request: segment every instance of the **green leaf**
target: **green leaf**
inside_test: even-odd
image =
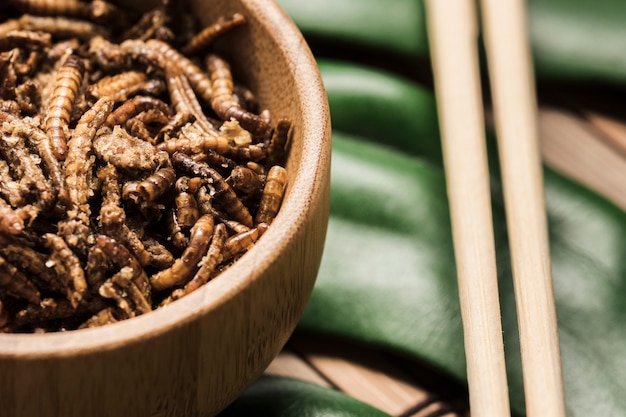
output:
[[[416,54],[420,56],[426,55],[428,50],[428,43],[425,31],[425,18],[421,1],[415,0],[318,0],[314,2],[298,0],[279,0],[278,2],[292,18],[307,37],[324,40],[328,42],[339,42],[349,45],[355,45],[366,46],[375,50],[387,50],[401,54]]]
[[[442,164],[441,147],[439,140],[439,131],[435,101],[431,90],[410,81],[380,70],[348,62],[319,59],[318,63],[326,89],[332,93],[328,95],[329,105],[332,110],[332,123],[334,130],[347,131],[375,141],[415,155],[420,155],[438,164]]]
[[[461,380],[466,378],[462,333],[444,176],[440,168],[389,149],[335,131],[333,149],[331,212],[326,249],[316,287],[299,328],[325,333],[408,354],[425,360]],[[626,284],[626,215],[603,199],[547,169],[545,175],[554,283],[561,339],[568,413],[571,417],[595,415],[626,416],[626,329],[622,324],[626,318],[626,300],[623,296]],[[523,393],[515,312],[502,199],[498,192],[493,192],[493,203],[504,331],[512,406],[516,412],[523,413]]]
[[[268,376],[263,376],[249,388],[231,405],[218,416],[221,417],[357,417],[390,417],[389,415],[334,390],[318,386],[310,383],[287,378]]]
[[[623,23],[626,13],[626,2],[622,0],[528,0],[528,18],[532,49],[539,80],[579,80],[621,83],[626,82],[626,27]],[[355,46],[383,56],[398,57],[413,63],[428,57],[428,43],[423,4],[422,0],[319,0],[315,2],[296,0],[279,0],[278,2],[294,20],[309,41],[315,44],[324,43],[336,51],[348,51]],[[398,69],[406,74],[406,69]]]

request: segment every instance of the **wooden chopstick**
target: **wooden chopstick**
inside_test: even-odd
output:
[[[481,94],[477,44],[478,35],[476,11],[471,0],[426,0],[426,6],[429,36],[442,137],[443,151],[458,279],[459,295],[463,322],[470,406],[472,417],[501,417],[510,415],[499,302],[486,147],[482,98]]]
[[[478,32],[474,2],[466,0],[426,0],[430,44],[442,137],[464,332],[471,411],[474,417],[510,415],[502,342],[489,191],[477,46]],[[492,87],[513,272],[520,336],[527,416],[565,417],[565,410],[557,324],[551,276],[541,161],[538,146],[537,110],[526,22],[526,11],[523,0],[481,0],[490,78]]]
[[[534,79],[527,27],[526,6],[523,0],[481,0],[481,11],[494,110],[511,255],[520,340],[527,417],[546,416],[557,417],[566,416],[556,312],[553,292],[541,162],[538,135],[537,108]]]

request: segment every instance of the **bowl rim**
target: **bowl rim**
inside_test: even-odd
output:
[[[170,304],[143,315],[100,327],[42,334],[0,334],[0,359],[46,359],[82,355],[111,350],[151,338],[155,338],[175,328],[186,325],[227,303],[255,282],[270,266],[277,253],[273,246],[279,241],[281,246],[288,245],[296,236],[294,230],[300,228],[306,222],[312,195],[318,194],[322,186],[317,179],[325,158],[330,159],[330,123],[326,93],[315,59],[301,33],[292,20],[274,0],[240,0],[241,5],[248,12],[258,13],[260,23],[268,32],[273,33],[281,48],[296,62],[299,78],[306,77],[308,82],[295,82],[298,97],[307,97],[307,106],[320,110],[308,113],[303,122],[300,135],[308,140],[289,188],[293,191],[288,193],[275,220],[259,242],[238,260],[235,265],[221,273],[219,278],[211,281],[192,293]],[[295,214],[291,218],[283,214],[287,211]],[[258,259],[266,259],[262,264],[257,263]],[[254,271],[251,275],[240,271]]]

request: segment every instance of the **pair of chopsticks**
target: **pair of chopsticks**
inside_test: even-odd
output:
[[[442,138],[463,324],[471,411],[472,417],[510,416],[510,411],[498,294],[496,266],[478,52],[478,14],[475,0],[426,0],[427,19]],[[493,101],[518,319],[527,417],[566,416],[557,323],[551,276],[541,160],[538,145],[537,106],[527,29],[526,8],[523,0],[480,0],[480,11]]]

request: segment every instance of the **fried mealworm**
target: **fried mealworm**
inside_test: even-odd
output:
[[[203,71],[189,59],[165,42],[155,39],[150,39],[145,42],[140,40],[127,40],[121,43],[119,47],[124,54],[135,59],[148,61],[150,63],[164,70],[168,63],[174,63],[185,76],[195,92],[209,105],[212,93],[211,86],[211,82],[207,74]]]
[[[175,260],[173,255],[165,246],[155,239],[149,237],[142,240],[146,250],[150,255],[150,259],[148,260],[147,265],[154,267],[160,270],[168,268],[173,264]]]
[[[169,158],[166,153],[158,151],[152,144],[130,135],[125,129],[116,126],[111,133],[102,134],[95,138],[93,144],[93,148],[96,155],[104,161],[112,164],[119,170],[133,176],[141,175],[144,173],[154,171],[158,166],[163,164]]]
[[[156,98],[149,96],[136,96],[131,99],[126,101],[109,115],[106,120],[106,125],[112,127],[116,125],[122,125],[129,119],[144,111],[152,109],[156,109],[164,114],[169,115],[170,111],[169,107],[162,101]]]
[[[220,211],[213,208],[211,209],[211,213],[217,221],[223,223],[227,228],[231,230],[236,234],[246,232],[250,230],[250,227],[246,226],[241,223],[231,219],[224,213]]]
[[[159,129],[160,129],[169,123],[169,117],[159,110],[155,108],[150,109],[142,112],[127,121],[124,126],[129,132],[132,135],[150,143],[155,145],[158,141],[157,137]]]
[[[99,327],[108,324],[114,323],[119,321],[115,314],[115,310],[111,307],[108,307],[101,310],[95,314],[78,327],[79,329],[88,328]]]
[[[82,301],[87,288],[87,284],[84,271],[78,258],[72,251],[62,237],[51,233],[48,233],[43,236],[43,245],[51,251],[51,257],[55,258],[62,262],[68,275],[71,286],[68,290],[67,297],[71,304],[75,307]]]
[[[18,104],[16,100],[10,100],[2,99],[4,100],[0,100],[0,112],[2,112],[10,114],[14,116],[19,116],[21,112],[21,108],[19,104]]]
[[[202,214],[208,214],[212,213],[213,207],[213,198],[212,191],[208,189],[208,185],[203,185],[195,192],[198,203],[199,209]]]
[[[163,270],[150,277],[150,281],[154,289],[158,291],[162,290],[185,283],[191,278],[198,268],[198,264],[207,251],[213,232],[214,223],[212,215],[203,215],[192,228],[188,246],[183,253],[180,258],[176,260],[170,268]]]
[[[231,172],[238,165],[234,160],[209,149],[208,149],[198,153],[192,154],[191,157],[196,161],[200,162],[204,162],[208,164],[213,168],[217,170],[221,175],[225,176],[229,176]]]
[[[155,39],[146,40],[146,46],[159,54],[160,67],[165,70],[165,64],[169,62],[175,62],[178,67],[188,80],[195,92],[209,105],[212,93],[211,86],[211,82],[207,74],[203,71],[190,60],[166,43]]]
[[[113,108],[113,101],[105,97],[96,102],[91,109],[82,116],[73,132],[68,144],[68,151],[65,163],[66,181],[69,193],[69,199],[73,209],[82,211],[88,214],[90,211],[87,203],[90,195],[91,173],[91,169],[93,162],[90,158],[93,140],[97,130],[103,124]]]
[[[21,272],[4,258],[0,256],[0,287],[8,293],[16,297],[24,299],[31,303],[35,304],[39,303],[41,295],[34,284]]]
[[[132,271],[132,280],[145,298],[149,300],[151,296],[151,290],[147,276],[143,268],[135,256],[131,254],[125,246],[116,240],[104,235],[99,235],[96,240],[97,245],[107,256],[112,263],[119,268],[129,267]]]
[[[172,162],[176,168],[184,172],[207,179],[215,190],[214,201],[220,205],[234,220],[238,221],[247,226],[253,227],[253,219],[247,207],[240,200],[232,189],[218,172],[205,163],[195,161],[191,158],[183,153],[177,152],[172,157]]]
[[[176,216],[178,220],[178,224],[182,227],[192,227],[197,221],[200,216],[200,213],[197,201],[194,194],[189,192],[188,184],[190,179],[188,177],[182,176],[177,179],[175,186],[177,192],[174,200],[176,208]]]
[[[178,138],[168,140],[157,145],[157,149],[165,151],[171,154],[178,152],[190,154],[205,152],[210,150],[222,155],[241,160],[261,161],[267,156],[263,144],[253,144],[245,146],[236,146],[231,144],[229,138],[237,136],[237,129],[220,129],[220,135],[216,137],[205,135],[195,124],[183,126]],[[224,122],[232,126],[238,122]]]
[[[176,112],[170,120],[158,133],[156,138],[158,142],[162,142],[163,140],[167,140],[177,135],[181,128],[189,123],[192,123],[196,120],[193,114],[187,111],[182,112]]]
[[[207,253],[200,262],[198,271],[194,275],[192,279],[182,288],[174,290],[170,296],[162,303],[165,304],[178,299],[196,290],[209,281],[213,276],[217,267],[221,261],[222,251],[227,235],[225,225],[220,223],[215,226],[209,247]]]
[[[50,102],[46,111],[45,130],[49,138],[55,157],[60,160],[64,160],[67,155],[67,136],[68,128],[76,95],[81,84],[85,68],[83,60],[76,55],[70,55],[57,71],[54,88]]]
[[[206,50],[210,47],[215,40],[225,33],[233,29],[246,23],[245,17],[241,13],[236,13],[229,19],[220,19],[215,23],[207,27],[196,35],[182,48],[181,52],[187,56],[197,54]]]
[[[129,290],[131,282],[139,293],[132,292],[131,296],[135,297],[140,294],[140,298],[134,300],[139,307],[144,306],[150,306],[152,289],[145,271],[135,256],[130,253],[126,247],[114,239],[104,235],[99,235],[96,240],[97,245],[107,256],[112,263],[120,269],[120,271],[124,270],[121,275],[114,279],[113,278],[108,281],[121,286]],[[106,281],[100,288],[106,285]]]
[[[36,305],[31,304],[16,313],[13,325],[20,327],[28,325],[40,325],[47,322],[73,318],[77,316],[86,316],[95,312],[104,307],[103,301],[99,299],[95,299],[90,303],[77,306],[72,305],[68,300],[62,299],[46,298]]]
[[[287,171],[282,167],[278,165],[274,165],[268,172],[260,201],[258,210],[255,217],[255,223],[257,224],[262,223],[271,224],[277,213],[281,205],[287,181]]]
[[[61,284],[53,268],[46,266],[48,257],[32,248],[2,237],[0,237],[0,254],[8,261],[26,273],[28,273],[32,276],[36,276],[39,280],[44,282],[49,289],[56,292],[64,293],[65,288]]]
[[[170,95],[170,99],[177,112],[188,112],[193,114],[195,119],[195,123],[202,131],[206,135],[216,137],[218,134],[217,130],[206,117],[187,78],[182,72],[176,64],[168,63],[165,67],[165,77]]]
[[[118,179],[117,169],[112,165],[109,164],[97,171],[96,175],[101,184],[100,188],[102,197],[102,202],[98,220],[103,233],[118,240],[121,235],[126,216],[125,211],[121,206],[121,200],[120,185]]]
[[[52,40],[51,35],[47,33],[24,30],[16,30],[8,33],[1,37],[0,38],[0,51],[8,51],[15,48],[35,49],[39,50],[50,47]]]
[[[21,115],[26,116],[33,116],[37,114],[39,110],[41,102],[41,87],[34,81],[28,80],[16,87],[16,100],[19,106]]]
[[[137,138],[152,144],[155,142],[152,136],[152,133],[148,130],[148,126],[142,120],[137,117],[133,117],[124,123],[124,128],[133,136]]]
[[[167,238],[171,245],[177,250],[182,252],[189,244],[189,240],[188,236],[184,233],[181,226],[178,221],[175,210],[171,209],[165,213],[164,222],[166,230],[168,234]]]
[[[117,71],[128,70],[131,66],[131,56],[121,48],[121,46],[113,43],[101,36],[96,36],[90,39],[88,52],[90,57],[98,66],[107,71]]]
[[[263,185],[265,178],[258,175],[256,172],[249,168],[244,166],[239,165],[233,168],[227,181],[232,188],[244,199],[255,197],[263,187]]]
[[[0,159],[0,195],[6,199],[11,206],[16,207],[24,205],[29,191],[27,187],[20,182],[13,180],[10,173],[10,168],[5,160]]]
[[[222,257],[221,261],[223,262],[227,261],[241,253],[250,249],[257,241],[267,229],[268,225],[264,223],[260,223],[255,227],[247,231],[233,235],[226,240],[222,252]]]
[[[143,83],[148,79],[144,72],[129,70],[118,74],[107,76],[92,84],[86,89],[85,94],[88,99],[98,99],[106,96],[116,102],[121,102],[125,101],[131,96],[135,94],[139,91]]]
[[[285,160],[285,156],[287,152],[287,148],[289,140],[289,134],[291,126],[291,122],[285,119],[278,120],[278,122],[273,132],[267,151],[267,157],[266,164],[269,166],[280,165]]]
[[[137,282],[135,281],[136,277],[135,271],[129,266],[123,267],[106,282],[100,287],[101,291],[110,283],[120,289],[119,297],[131,301],[133,305],[132,312],[129,317],[142,314],[152,311],[152,307],[150,301],[146,296],[139,288]],[[100,295],[104,295],[103,291]]]
[[[108,268],[108,259],[105,253],[97,246],[92,246],[89,251],[85,268],[85,275],[89,288],[93,291],[98,289],[105,281]]]
[[[50,187],[42,170],[38,163],[38,157],[33,158],[23,139],[24,136],[45,148],[45,143],[39,143],[37,129],[27,124],[23,119],[19,119],[6,113],[0,113],[0,122],[2,122],[2,134],[0,134],[0,152],[11,168],[15,177],[30,190],[34,190],[40,199],[39,206],[43,208],[51,207],[54,202],[56,197],[55,190]],[[40,156],[47,165],[50,162],[49,169],[53,163],[47,160],[45,153]],[[21,134],[25,132],[32,133],[32,136],[24,135]],[[51,175],[54,181],[53,169]],[[44,136],[43,132],[38,132]]]
[[[118,9],[110,3],[99,0],[93,0],[88,3],[77,0],[8,0],[10,4],[23,13],[27,13],[46,16],[62,16],[89,19],[100,22],[110,21],[114,17],[120,13]]]
[[[89,198],[92,192],[91,186],[92,180],[92,166],[94,162],[91,157],[92,143],[97,129],[101,126],[112,109],[114,103],[107,98],[102,98],[89,110],[80,119],[68,143],[68,153],[65,163],[66,180],[69,198],[67,203],[68,209],[66,218],[58,223],[59,234],[65,239],[68,244],[82,256],[86,256],[94,239],[90,224],[91,209],[89,203]]]
[[[54,39],[70,39],[74,38],[83,41],[87,41],[95,36],[109,37],[109,32],[105,27],[91,22],[63,17],[56,16],[52,17],[46,16],[37,16],[26,14],[20,17],[18,22],[21,28],[27,30],[49,33]]]
[[[10,32],[17,30],[22,29],[22,26],[20,22],[16,19],[11,19],[4,22],[0,23],[0,37],[4,37],[5,36]]]
[[[139,182],[133,188],[123,188],[123,198],[132,200],[134,202],[138,205],[142,205],[151,203],[155,201],[172,187],[176,179],[176,173],[172,167],[166,167],[157,171],[143,181]]]
[[[7,202],[0,198],[0,233],[11,235],[17,235],[21,233],[24,229],[24,220],[20,217],[19,213],[14,210]]]
[[[30,145],[36,148],[40,157],[43,161],[50,179],[54,187],[54,191],[46,189],[40,190],[42,198],[42,208],[47,208],[51,206],[55,198],[55,190],[60,202],[67,203],[69,196],[64,173],[58,160],[54,155],[51,143],[48,136],[40,130],[29,123],[30,119],[19,119],[13,116],[0,112],[0,122],[4,122],[3,127],[4,131],[13,135],[21,137],[28,141]],[[38,175],[38,171],[31,167],[25,175],[34,175],[33,179],[40,182],[42,178]],[[28,160],[23,159],[21,163],[28,164]],[[22,152],[21,157],[25,157]]]
[[[206,60],[207,66],[210,76],[212,89],[211,106],[217,115],[223,120],[227,121],[233,118],[237,120],[243,128],[261,136],[265,135],[268,129],[268,125],[266,121],[257,115],[249,112],[243,109],[235,98],[233,92],[233,81],[230,66],[224,59],[215,54],[209,54]]]
[[[121,204],[121,194],[117,171],[114,166],[110,164],[98,170],[96,175],[101,183],[101,187],[102,203],[99,216],[99,222],[104,234],[124,244],[126,244],[142,266],[147,265],[151,259],[151,255],[146,250],[139,237],[126,224],[126,213]]]
[[[38,15],[45,15],[54,16],[58,15],[65,16],[83,17],[84,18],[89,17],[90,13],[88,4],[77,0],[8,0],[10,4],[23,13],[30,13]]]
[[[131,39],[145,41],[149,39],[154,38],[165,40],[170,37],[170,33],[164,32],[163,29],[167,25],[168,17],[163,6],[157,7],[143,14],[139,20],[122,35],[122,39]]]

